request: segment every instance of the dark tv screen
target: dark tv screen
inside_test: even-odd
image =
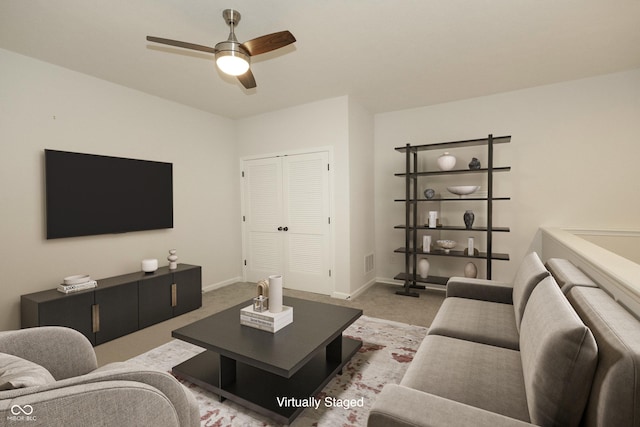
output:
[[[173,228],[173,201],[172,164],[168,163],[52,150],[46,149],[45,154],[46,211],[47,239],[159,229]]]

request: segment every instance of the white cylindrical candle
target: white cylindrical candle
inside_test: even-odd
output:
[[[277,313],[282,311],[283,297],[283,284],[282,275],[273,275],[268,277],[269,283],[269,312]]]
[[[429,228],[436,228],[437,226],[437,211],[429,211]]]
[[[473,257],[475,248],[474,247],[474,239],[473,237],[469,237],[468,240],[468,255]]]
[[[431,236],[429,235],[424,235],[423,238],[423,252],[428,253],[430,252],[431,240]]]

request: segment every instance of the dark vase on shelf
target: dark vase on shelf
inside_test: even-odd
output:
[[[434,190],[430,188],[424,191],[424,196],[425,194],[426,199],[432,199],[435,195],[435,190]]]
[[[463,217],[466,228],[467,229],[471,229],[475,218],[473,211],[469,210],[468,210],[464,213]]]
[[[475,157],[474,156],[468,166],[470,170],[477,170],[481,168],[481,165],[479,160]]]

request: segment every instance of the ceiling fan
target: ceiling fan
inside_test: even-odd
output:
[[[246,89],[256,88],[256,82],[250,67],[250,57],[272,51],[283,47],[295,42],[295,37],[288,31],[277,32],[252,39],[243,43],[238,42],[234,30],[240,20],[241,15],[238,11],[231,9],[225,9],[222,15],[225,21],[230,26],[230,33],[227,40],[217,43],[214,48],[196,44],[151,36],[146,37],[147,41],[215,54],[216,64],[221,71],[232,76],[236,76]]]

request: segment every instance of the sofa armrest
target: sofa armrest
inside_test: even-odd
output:
[[[143,383],[151,386],[158,390],[168,397],[173,404],[178,414],[181,421],[181,426],[200,426],[200,416],[199,407],[194,395],[174,377],[168,373],[152,369],[139,365],[128,362],[115,362],[104,366],[89,374],[72,379],[66,380],[75,383],[87,383],[107,381],[133,381]]]
[[[516,427],[531,426],[531,424],[438,396],[395,384],[387,384],[376,399],[370,412],[367,424],[368,427],[448,427],[454,425],[458,427]]]
[[[446,297],[459,297],[508,304],[513,304],[513,285],[506,283],[492,280],[468,278],[464,277],[452,277],[447,281],[446,292]]]
[[[0,417],[11,423],[38,426],[64,425],[66,427],[83,427],[94,425],[119,427],[129,425],[148,425],[166,427],[180,427],[180,421],[172,403],[168,398],[156,389],[146,384],[128,381],[109,381],[34,392],[11,399],[0,400]],[[17,406],[22,410],[16,410]]]
[[[79,332],[69,328],[54,326],[50,326],[0,332],[0,352],[14,355],[30,361],[42,366],[50,372],[56,380],[82,375],[97,369],[97,361],[94,349],[88,339]]]

